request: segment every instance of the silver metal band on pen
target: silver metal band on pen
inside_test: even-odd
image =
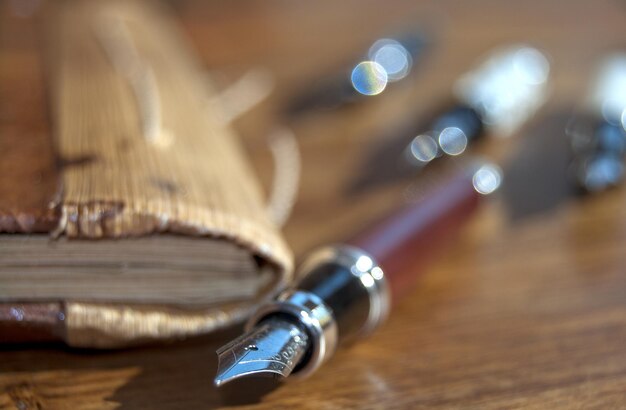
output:
[[[358,284],[367,292],[368,302],[357,307],[369,309],[358,329],[340,335],[335,312],[321,297],[309,291],[294,288],[283,291],[274,301],[260,307],[247,323],[246,330],[250,331],[265,319],[275,315],[285,315],[294,318],[306,331],[309,337],[309,352],[304,362],[297,365],[292,374],[292,378],[303,378],[312,373],[333,354],[337,346],[342,342],[369,334],[386,319],[390,306],[390,296],[388,286],[383,272],[370,255],[360,249],[344,245],[323,247],[312,253],[302,264],[300,272],[303,277],[308,277],[313,269],[331,264],[335,264],[348,270],[354,280],[354,284]]]

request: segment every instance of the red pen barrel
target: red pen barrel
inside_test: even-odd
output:
[[[364,250],[374,257],[383,270],[391,288],[392,300],[396,300],[411,289],[417,278],[446,246],[477,207],[481,196],[473,187],[473,173],[465,169],[449,177],[432,189],[420,195],[420,199],[407,205],[399,211],[373,225],[352,239],[348,243]]]
[[[502,178],[493,165],[490,169],[484,165],[478,170],[466,169],[453,175],[415,201],[346,243],[322,247],[310,253],[299,266],[300,281],[294,286],[285,290],[273,300],[261,306],[247,323],[248,332],[218,350],[220,361],[216,384],[220,385],[234,379],[250,375],[251,363],[255,374],[270,374],[275,377],[276,359],[297,357],[298,362],[295,366],[290,362],[284,366],[281,375],[286,377],[293,373],[304,377],[313,372],[330,357],[338,346],[363,337],[374,330],[387,318],[391,299],[386,289],[391,288],[391,296],[397,298],[407,290],[415,279],[478,205],[480,192],[494,192]],[[383,277],[368,255],[374,258],[385,273]],[[250,353],[249,346],[264,346]],[[268,367],[269,362],[275,370]]]

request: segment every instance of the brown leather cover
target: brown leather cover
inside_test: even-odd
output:
[[[58,203],[61,182],[56,167],[45,95],[41,53],[33,19],[15,17],[5,9],[2,13],[0,27],[0,152],[2,158],[0,162],[0,232],[47,232],[57,226],[59,214]]]
[[[13,233],[38,233],[49,232],[57,226],[60,214],[58,205],[61,183],[56,164],[46,101],[41,51],[34,18],[19,18],[8,10],[8,3],[3,3],[0,18],[0,152],[2,156],[0,163],[0,232]],[[30,304],[26,303],[0,303],[0,342],[47,341],[62,337],[62,326],[59,320],[62,310],[61,303]]]

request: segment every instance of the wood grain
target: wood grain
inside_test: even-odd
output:
[[[423,276],[415,290],[396,307],[388,323],[367,341],[341,351],[307,382],[287,384],[249,405],[232,406],[210,385],[216,367],[215,349],[239,329],[184,343],[113,352],[67,351],[56,347],[0,351],[0,407],[15,409],[102,408],[145,409],[234,408],[265,409],[289,408],[334,409],[353,408],[428,409],[622,409],[626,404],[626,191],[621,188],[593,198],[565,201],[548,211],[510,222],[507,201],[496,199],[484,207],[443,258]],[[595,60],[609,49],[624,46],[624,4],[613,1],[527,2],[520,4],[486,1],[477,4],[453,1],[442,4],[395,1],[383,3],[354,1],[299,3],[286,1],[206,2],[185,2],[177,9],[209,68],[234,71],[257,64],[269,65],[278,74],[278,95],[236,124],[266,185],[271,179],[271,161],[264,142],[267,131],[280,120],[280,108],[294,92],[312,82],[317,72],[341,63],[343,55],[401,21],[430,21],[437,35],[437,46],[409,87],[397,87],[373,103],[334,114],[316,114],[291,124],[299,138],[304,163],[302,186],[294,214],[285,229],[288,241],[299,256],[312,246],[346,237],[397,204],[408,186],[404,180],[353,199],[343,191],[357,170],[366,145],[374,141],[383,129],[409,113],[420,114],[448,92],[451,81],[479,55],[498,42],[526,40],[550,52],[555,79],[552,98],[537,121],[581,99]],[[521,152],[532,126],[510,141],[488,140],[478,149],[506,162]],[[511,179],[523,181],[523,173]],[[241,400],[252,392],[242,391]],[[527,186],[528,195],[537,194]]]

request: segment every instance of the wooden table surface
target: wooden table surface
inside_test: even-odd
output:
[[[367,341],[343,350],[307,381],[284,385],[251,404],[238,404],[220,394],[211,384],[216,368],[215,350],[239,329],[183,343],[107,352],[76,351],[55,347],[0,350],[0,409],[71,409],[94,408],[197,409],[223,407],[259,409],[292,408],[329,409],[356,408],[477,408],[626,409],[626,186],[585,200],[569,195],[561,172],[568,155],[561,126],[573,108],[580,108],[595,64],[601,56],[626,44],[626,6],[618,1],[441,2],[386,1],[245,1],[231,2],[188,1],[174,5],[176,12],[206,65],[223,82],[251,67],[265,66],[277,75],[276,91],[268,101],[234,123],[266,187],[271,183],[272,165],[265,138],[275,126],[288,123],[298,137],[303,163],[301,187],[294,212],[284,231],[297,256],[318,244],[342,239],[382,213],[397,206],[410,184],[425,183],[419,177],[397,181],[356,196],[346,194],[346,186],[362,169],[363,156],[389,126],[411,115],[420,115],[448,97],[451,82],[481,55],[495,45],[522,41],[537,45],[551,56],[553,80],[550,100],[533,121],[510,140],[488,139],[476,149],[498,160],[509,173],[502,194],[490,199],[405,300],[397,304],[388,323]],[[341,65],[378,36],[411,26],[424,28],[433,38],[433,47],[413,78],[360,106],[288,121],[279,114],[290,96],[312,84],[327,71]],[[244,403],[251,393],[243,391],[237,395]]]

